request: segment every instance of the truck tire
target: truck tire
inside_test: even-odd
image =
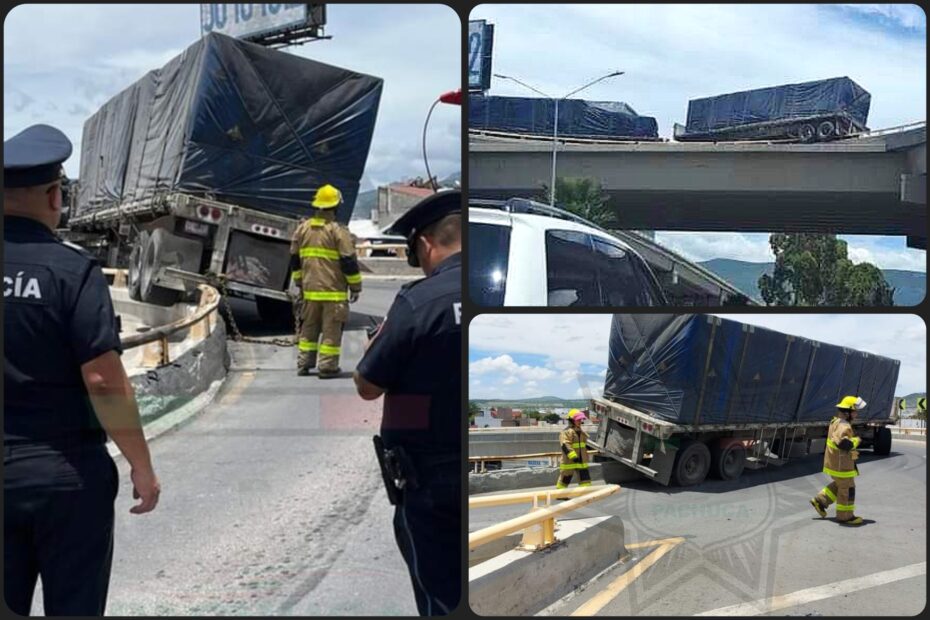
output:
[[[890,429],[886,427],[880,427],[875,432],[875,436],[873,446],[873,452],[878,455],[885,456],[889,454],[891,450],[892,438]]]
[[[142,231],[137,237],[130,253],[127,275],[127,287],[130,298],[137,301],[141,301],[141,286],[142,256],[149,234],[147,231]]]
[[[809,124],[804,124],[799,127],[798,132],[798,137],[802,143],[807,143],[812,142],[815,138],[817,134],[815,129],[813,125]]]
[[[676,454],[673,472],[673,480],[677,486],[691,486],[701,483],[706,477],[710,469],[711,456],[709,448],[703,443],[697,440],[687,439],[682,441]]]
[[[289,330],[294,328],[294,317],[293,304],[280,300],[256,296],[256,305],[259,316],[264,323],[271,325],[290,328]]]
[[[825,141],[833,138],[836,132],[836,127],[832,121],[827,120],[820,123],[818,127],[817,134],[818,140]]]
[[[722,439],[711,449],[711,471],[715,477],[724,480],[737,480],[741,475],[745,466],[745,457],[746,453],[745,448],[739,440],[731,439]]]
[[[142,253],[140,287],[140,297],[143,302],[163,306],[171,306],[179,300],[181,292],[155,285],[153,279],[164,253],[163,246],[163,236],[168,233],[161,229],[157,229],[146,238]]]

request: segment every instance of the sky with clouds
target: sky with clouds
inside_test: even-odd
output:
[[[673,123],[684,123],[689,99],[748,89],[847,75],[871,92],[870,128],[884,128],[926,119],[926,15],[917,5],[819,5],[815,4],[751,5],[483,5],[473,8],[470,19],[485,19],[494,24],[493,72],[514,76],[545,92],[558,97],[611,70],[623,70],[625,74],[590,87],[582,96],[594,100],[623,100],[639,113],[657,118],[660,136],[670,137]],[[695,261],[724,257],[754,262],[772,261],[767,234],[659,232],[656,239]],[[847,235],[852,260],[874,262],[881,267],[926,271],[926,252],[907,248],[905,238]],[[491,78],[491,95],[536,96],[512,81]]]
[[[150,70],[158,68],[200,37],[200,4],[146,5],[21,5],[14,8],[4,21],[4,140],[33,123],[47,123],[61,128],[75,144],[75,153],[65,164],[67,175],[78,177],[79,151],[83,122],[103,103]],[[327,33],[334,38],[289,48],[288,52],[384,78],[384,89],[372,146],[362,184],[363,191],[396,180],[425,175],[420,144],[423,123],[430,105],[439,94],[459,87],[461,80],[461,23],[455,11],[443,5],[327,5]],[[433,173],[443,177],[461,169],[461,107],[439,105],[432,116],[428,139],[430,162]]]
[[[587,398],[602,394],[608,356],[608,338],[612,314],[548,314],[498,315],[482,314],[472,320],[469,329],[469,398],[488,398],[511,399],[544,396],[567,398]],[[925,390],[926,366],[926,327],[918,316],[905,314],[885,315],[826,314],[822,315],[774,314],[734,315],[720,314],[719,316],[819,341],[853,348],[902,360],[896,394],[903,395]]]

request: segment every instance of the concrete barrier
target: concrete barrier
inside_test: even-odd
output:
[[[560,471],[558,467],[539,467],[537,468],[527,468],[509,469],[477,474],[470,473],[468,479],[468,494],[508,491],[519,489],[555,486]],[[602,480],[608,483],[621,483],[644,478],[640,473],[620,463],[611,461],[589,463],[589,469],[592,479],[596,481]]]
[[[225,323],[216,315],[206,322],[178,330],[168,336],[170,363],[152,368],[145,361],[145,349],[150,346],[161,347],[158,342],[126,349],[123,355],[123,362],[134,390],[147,436],[151,428],[163,432],[187,419],[208,404],[226,377],[230,362],[226,344]],[[130,299],[127,290],[120,286],[111,286],[110,291],[116,313],[121,317],[123,328],[120,336],[124,339],[140,331],[171,324],[193,315],[197,310],[197,304],[180,303],[167,307],[144,303]]]
[[[193,344],[183,353],[166,365],[155,369],[136,369],[130,375],[130,381],[134,388],[142,419],[145,425],[179,408],[186,406],[225,378],[230,365],[230,360],[226,345],[226,334],[224,322],[219,320],[214,323],[212,331],[206,338]]]
[[[559,520],[556,532],[560,542],[542,551],[510,550],[469,568],[469,603],[475,614],[491,616],[510,615],[523,616],[535,614],[578,588],[626,555],[623,524],[620,518],[614,515],[588,518]]]

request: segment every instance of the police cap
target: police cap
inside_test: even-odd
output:
[[[61,173],[61,164],[72,154],[72,145],[68,138],[60,130],[44,124],[32,125],[4,142],[4,186],[12,188],[42,185],[59,180]]]
[[[401,235],[410,240],[427,227],[448,215],[461,212],[461,190],[447,190],[438,192],[422,200],[402,216],[391,226],[390,233]]]

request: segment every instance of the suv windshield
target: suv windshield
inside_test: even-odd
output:
[[[470,293],[475,304],[486,306],[502,306],[504,301],[509,255],[511,231],[509,227],[489,224],[470,223],[469,227],[468,282]]]

